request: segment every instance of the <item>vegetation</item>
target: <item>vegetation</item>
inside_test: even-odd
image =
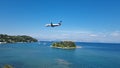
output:
[[[76,46],[74,42],[70,41],[63,41],[59,42],[56,42],[52,44],[52,47],[59,48],[68,48],[66,49],[72,48],[76,48]]]
[[[35,39],[29,36],[24,35],[20,36],[12,36],[4,34],[0,34],[0,43],[10,43],[23,42],[37,42],[37,39]]]
[[[14,68],[10,65],[6,65],[2,68]]]

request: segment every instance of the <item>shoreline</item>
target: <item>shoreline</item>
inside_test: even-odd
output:
[[[0,42],[0,44],[6,44],[8,42]]]
[[[51,45],[50,47],[54,48],[65,49],[71,49],[82,48],[82,46],[70,47],[55,47]]]

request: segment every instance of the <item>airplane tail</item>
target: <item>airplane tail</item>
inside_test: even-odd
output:
[[[62,21],[59,22],[61,23],[57,23],[60,25],[61,25]]]
[[[53,23],[51,21],[51,25],[53,28]]]

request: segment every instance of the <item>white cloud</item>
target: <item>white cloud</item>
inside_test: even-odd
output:
[[[108,33],[101,33],[103,32],[99,33],[96,33],[84,31],[80,32],[82,31],[47,31],[49,32],[45,31],[42,31],[38,34],[34,34],[31,36],[35,35],[35,37],[39,38],[41,40],[70,40],[74,41],[87,42],[108,42],[115,43],[113,42],[118,43],[120,43],[120,40],[119,42],[120,38],[120,31],[116,31]]]
[[[93,37],[97,37],[97,35],[95,34],[90,34],[89,36]]]
[[[117,36],[116,37],[120,36],[120,31],[116,31],[114,32],[113,32],[109,35],[113,36]]]

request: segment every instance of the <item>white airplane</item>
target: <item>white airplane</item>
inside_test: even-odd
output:
[[[52,22],[49,24],[44,25],[47,27],[52,27],[61,26],[62,21],[61,21],[57,24],[53,24]]]

